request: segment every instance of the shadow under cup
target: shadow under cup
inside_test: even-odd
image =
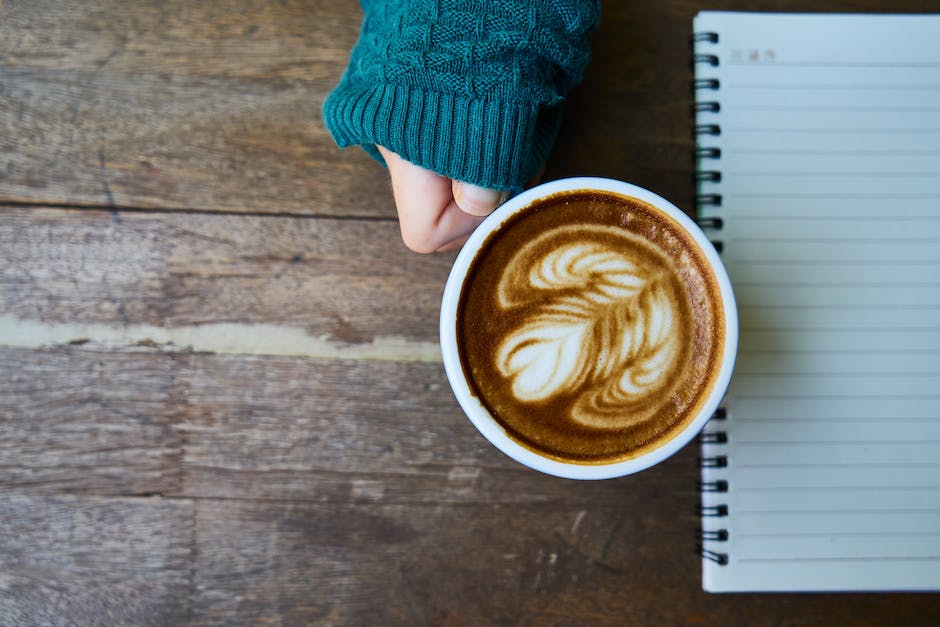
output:
[[[734,365],[738,337],[737,314],[729,278],[713,246],[692,219],[663,198],[631,184],[599,177],[553,181],[523,192],[496,210],[472,235],[456,259],[444,290],[440,323],[441,347],[446,374],[459,404],[474,425],[496,447],[520,463],[551,475],[579,479],[600,479],[632,474],[666,459],[695,437],[717,408],[727,388]]]

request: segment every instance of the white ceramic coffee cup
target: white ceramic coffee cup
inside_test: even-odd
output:
[[[631,474],[650,467],[664,460],[685,446],[698,434],[717,408],[725,393],[731,377],[736,355],[738,336],[737,312],[732,289],[727,273],[714,247],[696,223],[670,202],[647,190],[628,183],[610,179],[585,177],[558,180],[540,185],[516,196],[501,206],[478,227],[466,243],[454,263],[443,293],[440,322],[440,338],[444,367],[451,386],[460,406],[482,435],[506,455],[531,468],[552,475],[575,479],[603,479]],[[725,341],[720,350],[721,364],[709,396],[694,419],[656,448],[630,459],[604,464],[581,464],[564,462],[538,454],[513,440],[471,391],[466,379],[458,352],[456,323],[458,302],[467,271],[487,237],[502,226],[508,218],[540,199],[561,192],[575,190],[600,190],[636,198],[651,205],[670,217],[694,239],[713,271],[720,289],[725,319]]]

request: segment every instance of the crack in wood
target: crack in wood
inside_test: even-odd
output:
[[[301,328],[272,324],[216,323],[170,327],[140,324],[118,326],[106,324],[56,323],[24,320],[4,313],[0,318],[0,346],[24,348],[41,348],[59,345],[75,345],[98,344],[106,346],[149,348],[174,352],[192,352],[214,354],[290,356],[324,359],[437,363],[441,362],[440,347],[436,342],[410,340],[396,336],[377,336],[367,342],[355,343],[335,341],[326,336],[312,336]]]
[[[116,204],[113,194],[111,190],[106,168],[106,158],[103,144],[99,146],[98,152],[99,168],[100,178],[105,196],[107,200],[107,207],[112,211],[116,211]]]

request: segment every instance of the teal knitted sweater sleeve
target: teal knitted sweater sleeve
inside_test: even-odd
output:
[[[325,124],[340,147],[359,145],[381,161],[376,145],[384,146],[408,160],[447,177],[494,189],[518,188],[533,176],[547,157],[558,133],[565,97],[580,81],[589,58],[588,37],[600,17],[598,0],[363,0],[364,18],[359,39],[341,81],[324,102]]]

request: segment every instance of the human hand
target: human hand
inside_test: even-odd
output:
[[[402,238],[406,246],[412,250],[421,253],[440,252],[459,248],[484,218],[509,197],[509,192],[482,188],[442,176],[414,164],[382,146],[377,146],[388,167],[399,218]]]

